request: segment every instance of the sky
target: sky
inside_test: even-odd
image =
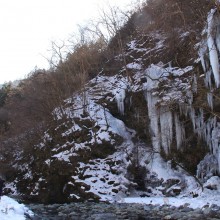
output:
[[[50,56],[48,51],[51,47],[51,42],[66,39],[76,30],[77,24],[82,24],[89,20],[98,16],[98,11],[106,5],[105,0],[18,0],[0,1],[0,26],[1,30],[0,41],[0,84],[6,82],[24,78],[29,73],[37,67],[46,69],[49,67],[47,59],[44,58]],[[132,1],[129,0],[107,0],[112,5],[118,5],[119,7],[127,5]]]

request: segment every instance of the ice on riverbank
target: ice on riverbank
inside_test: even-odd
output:
[[[177,207],[182,206],[187,204],[187,206],[194,209],[198,208],[202,208],[207,205],[210,206],[213,204],[220,206],[220,202],[219,197],[220,199],[220,193],[208,189],[204,189],[204,192],[203,192],[199,195],[196,197],[188,197],[190,196],[183,197],[185,196],[179,197],[147,197],[143,198],[137,197],[136,198],[132,197],[125,198],[120,202],[127,203],[137,203],[142,204],[163,205],[169,205]]]
[[[25,216],[27,215],[32,216],[33,214],[24,204],[20,204],[16,201],[13,199],[6,196],[2,196],[1,198],[0,205],[0,219],[3,220],[25,220],[26,218]]]

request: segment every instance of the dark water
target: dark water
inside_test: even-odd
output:
[[[150,209],[147,211],[144,205],[130,204],[116,204],[94,203],[72,203],[70,204],[58,204],[48,205],[36,204],[32,204],[26,205],[35,213],[35,217],[27,217],[27,219],[40,220],[82,220],[80,219],[87,220],[114,220],[121,219],[142,220],[148,219],[153,220],[163,219],[159,216],[155,216],[156,213],[150,212]]]
[[[34,216],[30,217],[27,216],[27,219],[38,220],[119,220],[123,219],[132,220],[163,220],[167,219],[178,220],[209,220],[220,219],[220,207],[213,205],[212,206],[194,210],[186,205],[179,207],[175,207],[166,205],[160,206],[153,205],[114,203],[115,204],[97,203],[91,203],[81,203],[59,204],[48,205],[38,204],[31,204],[27,205],[35,214]]]

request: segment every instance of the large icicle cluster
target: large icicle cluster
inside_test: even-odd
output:
[[[209,106],[213,111],[214,107],[214,101],[213,94],[218,87],[219,89],[220,83],[220,68],[219,63],[220,43],[220,18],[218,13],[216,9],[212,9],[208,14],[207,21],[207,26],[206,30],[207,36],[207,41],[202,41],[199,53],[201,62],[205,75],[205,85],[209,91],[207,93],[207,101]],[[194,129],[200,137],[205,139],[209,147],[214,159],[212,161],[215,159],[218,165],[217,167],[212,165],[217,168],[214,169],[218,169],[218,173],[220,174],[220,122],[218,122],[216,116],[211,114],[211,116],[204,122],[204,114],[201,108],[199,113],[198,111],[194,118],[194,122],[195,126]],[[204,178],[204,166],[202,162],[198,167],[198,176]],[[209,62],[206,61],[206,56],[207,50],[208,48]],[[212,73],[215,81],[215,85],[212,85],[212,79],[211,81]],[[208,64],[210,62],[211,68],[209,68]],[[207,169],[207,173],[211,170]],[[195,109],[193,113],[195,115]],[[214,164],[213,162],[209,164]],[[214,171],[217,172],[217,170]]]
[[[144,72],[147,78],[147,82],[145,85],[145,95],[148,105],[148,113],[150,120],[150,125],[152,140],[152,144],[155,150],[159,152],[162,148],[167,155],[170,150],[171,145],[175,144],[176,148],[180,149],[182,144],[185,137],[185,128],[180,120],[180,116],[183,115],[191,120],[194,132],[201,138],[205,140],[210,148],[210,150],[215,159],[217,164],[218,164],[217,169],[213,169],[217,174],[220,170],[220,122],[218,122],[216,117],[212,116],[205,120],[203,108],[195,109],[194,104],[194,93],[197,93],[197,88],[198,86],[196,74],[191,79],[191,87],[186,90],[185,89],[186,95],[185,94],[186,102],[182,102],[178,99],[179,103],[180,114],[171,110],[169,105],[171,100],[169,100],[165,103],[161,103],[161,100],[166,100],[166,94],[160,91],[159,84],[168,78],[169,74],[174,74],[173,70],[164,68],[162,66],[152,65]],[[213,108],[213,100],[212,93],[210,92],[206,95],[209,96],[209,104],[210,108]],[[204,169],[198,167],[198,176],[202,177],[205,176]],[[209,85],[209,77],[207,77],[206,85]],[[190,71],[188,69],[184,72]]]
[[[220,67],[219,58],[218,54],[220,53],[220,19],[219,14],[216,9],[212,9],[208,14],[207,21],[207,26],[204,32],[207,36],[207,38],[201,42],[200,47],[199,53],[200,59],[205,75],[205,83],[206,87],[211,91],[207,93],[207,100],[210,108],[213,109],[213,92],[215,88],[219,88],[220,84]],[[215,83],[213,86],[211,79],[213,75]],[[206,57],[208,57],[208,61],[207,59]]]
[[[213,115],[211,115],[206,121],[204,115],[204,110],[201,108],[197,109],[197,112],[191,103],[190,99],[187,101],[189,101],[188,106],[186,104],[180,105],[179,104],[180,111],[181,109],[180,114],[182,114],[189,117],[192,123],[194,131],[199,137],[204,139],[209,147],[214,159],[213,158],[210,162],[210,166],[213,166],[213,168],[207,168],[206,172],[209,174],[210,170],[215,170],[212,172],[219,173],[220,173],[220,122],[217,121],[217,117]],[[203,178],[205,175],[204,167],[204,163],[200,163],[197,173],[199,177]],[[218,166],[214,166],[215,162],[211,163],[215,159]],[[177,145],[178,147],[178,143],[177,141]],[[178,127],[177,124],[176,127]],[[207,164],[206,167],[208,167]]]
[[[150,120],[150,124],[152,140],[152,143],[155,150],[158,151],[162,148],[166,154],[169,153],[170,147],[174,140],[174,135],[176,138],[176,143],[178,149],[181,145],[185,133],[184,128],[181,123],[177,114],[173,114],[168,105],[158,105],[158,101],[159,99],[158,94],[154,91],[158,86],[159,82],[165,78],[170,74],[168,70],[156,65],[151,65],[151,67],[146,70],[147,81],[146,88],[145,96],[147,100],[148,106],[148,113]]]

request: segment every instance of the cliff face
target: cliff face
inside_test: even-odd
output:
[[[114,201],[130,194],[144,196],[153,196],[158,195],[175,196],[181,194],[197,193],[202,186],[211,187],[207,183],[209,179],[220,175],[220,156],[219,87],[219,59],[220,47],[219,16],[216,9],[212,9],[207,16],[207,23],[202,34],[200,30],[180,28],[176,30],[175,40],[179,42],[173,55],[171,48],[172,43],[170,35],[162,30],[152,31],[147,34],[140,34],[126,44],[124,50],[107,63],[102,72],[88,83],[82,90],[66,100],[64,105],[56,108],[53,112],[54,123],[44,134],[42,138],[28,157],[25,163],[21,157],[16,159],[14,166],[19,171],[14,183],[19,192],[33,201],[50,202],[63,202],[93,200],[98,201]],[[113,67],[117,64],[117,74],[111,74],[109,66]]]

